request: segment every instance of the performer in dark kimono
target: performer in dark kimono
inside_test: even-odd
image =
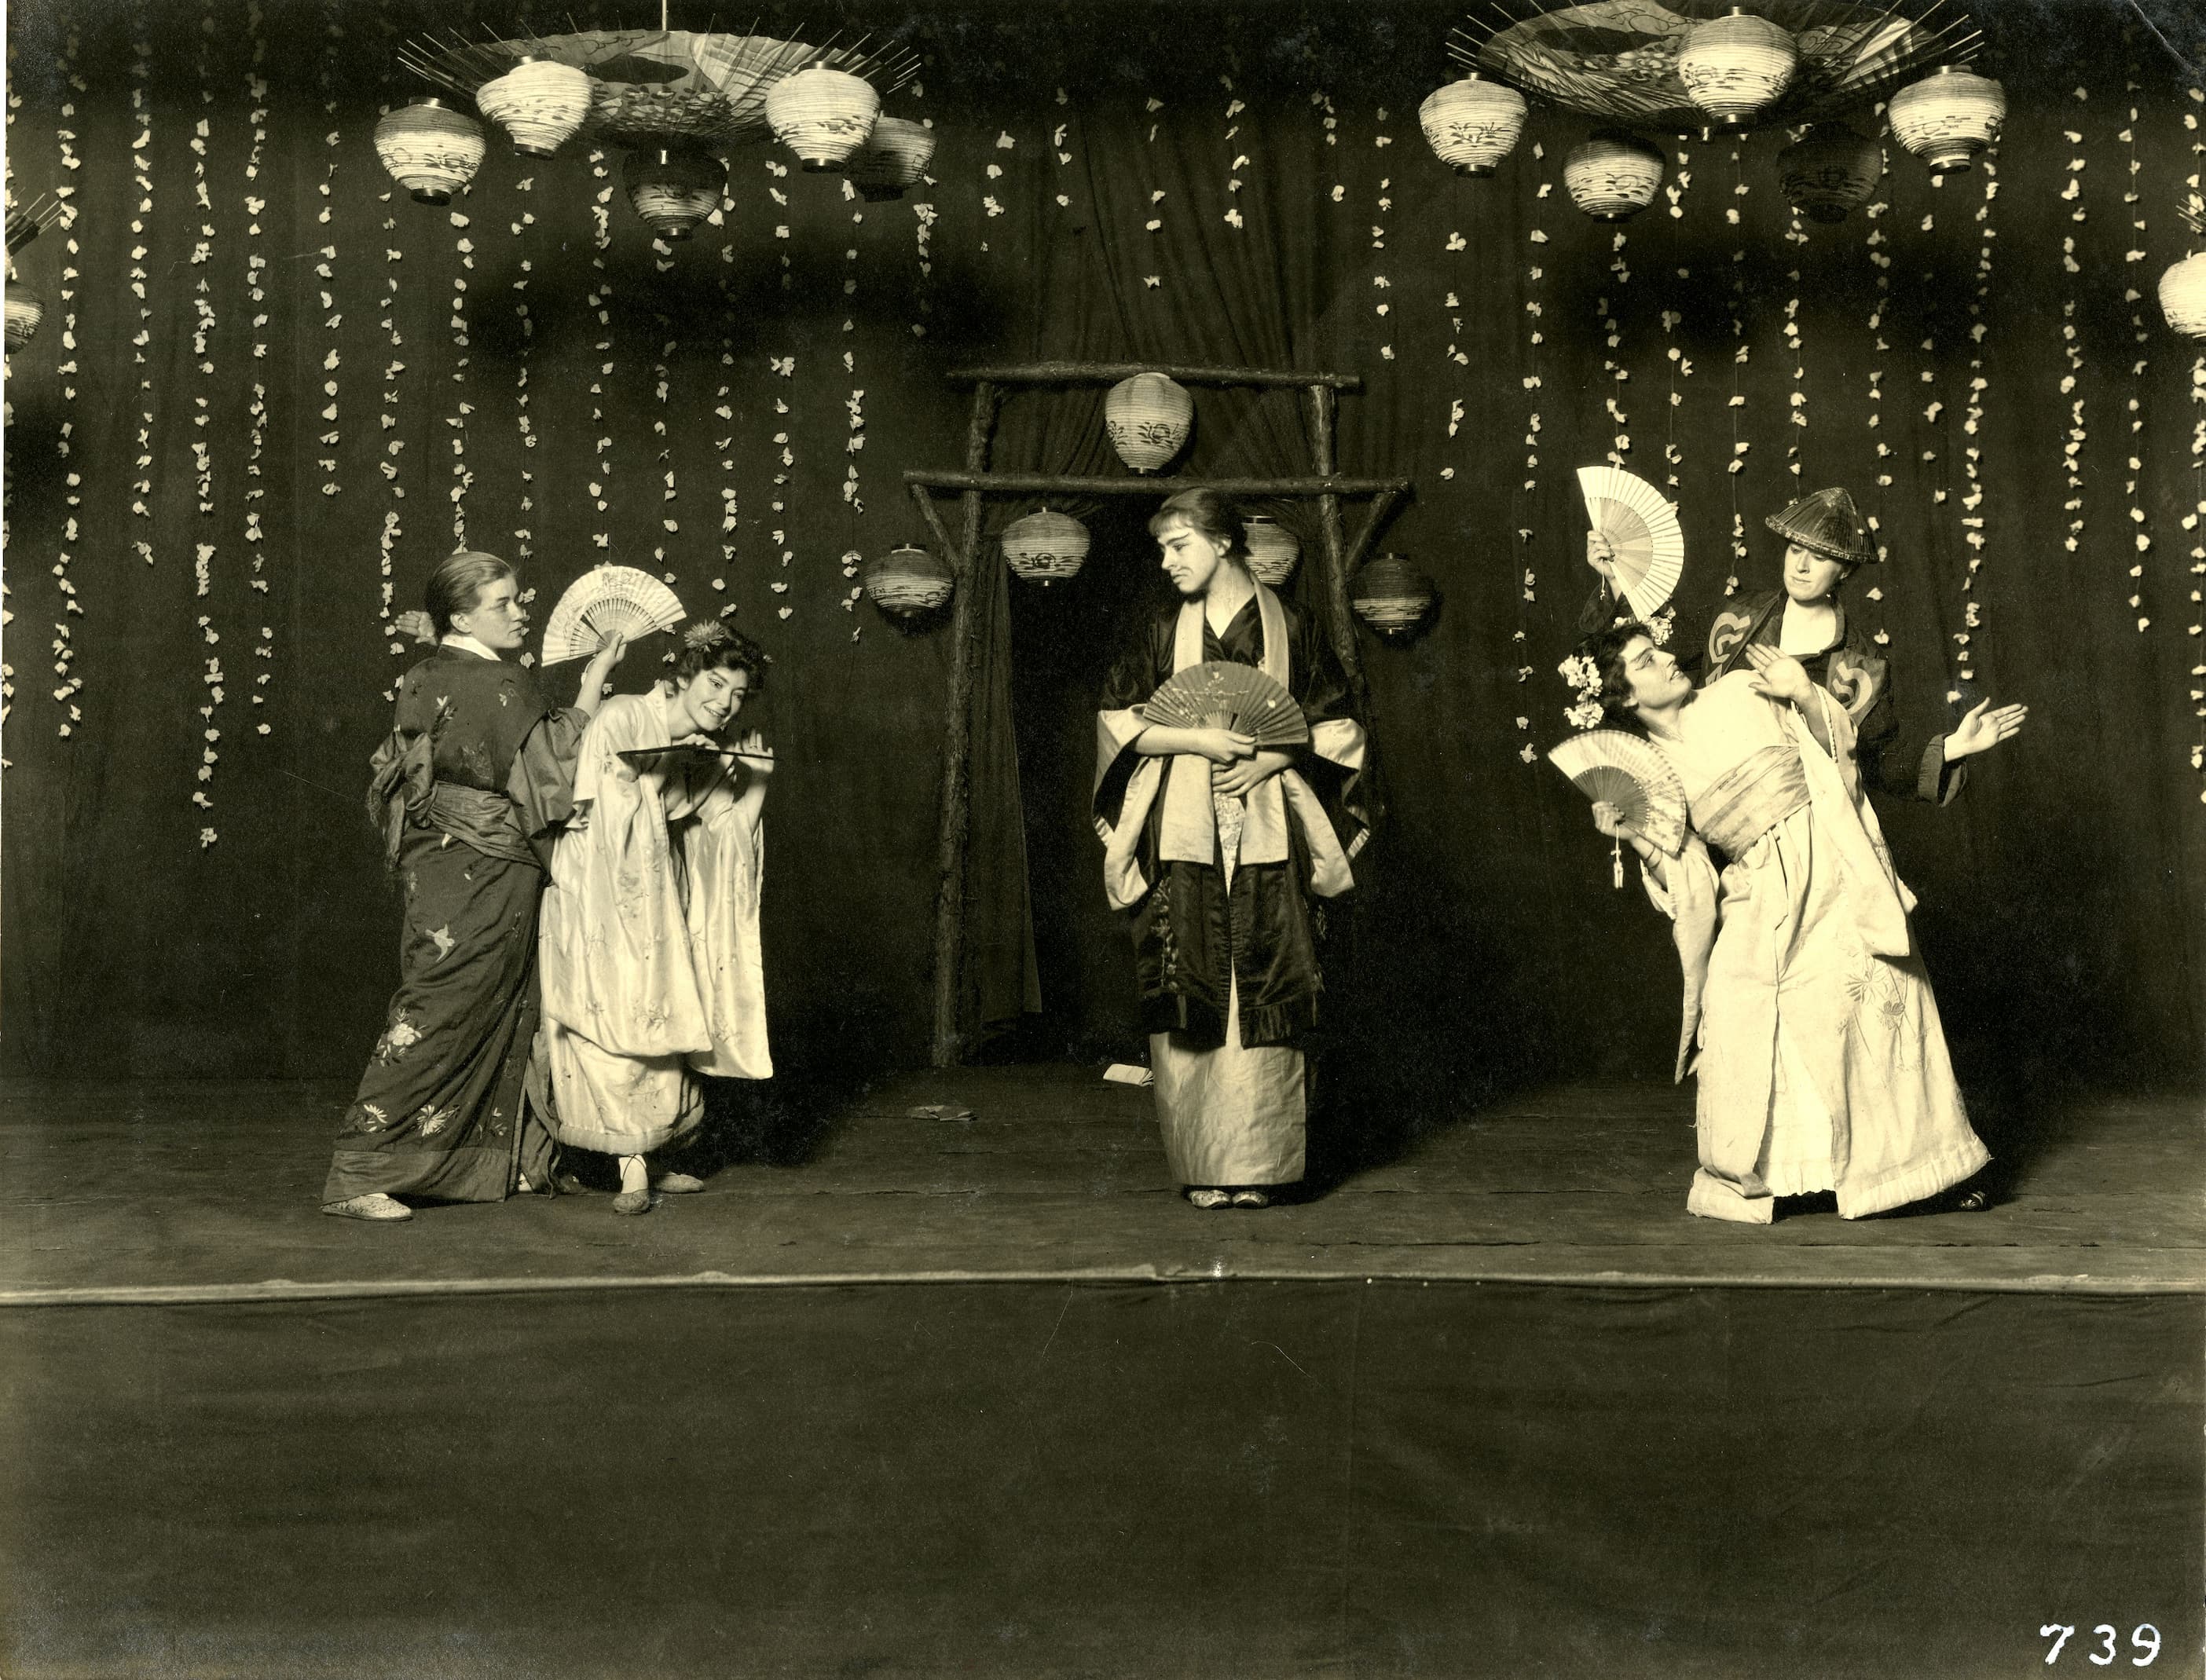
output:
[[[400,985],[338,1136],[321,1201],[325,1213],[381,1222],[412,1217],[399,1194],[450,1200],[501,1200],[516,1189],[550,1191],[552,1141],[524,1100],[524,1079],[538,1015],[534,971],[543,832],[564,813],[580,736],[623,646],[612,636],[586,667],[574,707],[547,710],[528,671],[510,659],[524,640],[528,623],[511,567],[495,556],[462,551],[440,563],[428,584],[428,620],[440,646],[399,682],[392,734],[375,755],[368,805],[404,894]]]
[[[1805,496],[1766,520],[1768,527],[1786,539],[1782,591],[1749,595],[1720,608],[1699,658],[1680,652],[1679,663],[1705,687],[1744,664],[1749,648],[1765,647],[1799,661],[1811,683],[1830,694],[1845,709],[1855,736],[1854,760],[1863,785],[1893,796],[1948,804],[1966,783],[1965,760],[2019,732],[2027,717],[2026,706],[1993,707],[1988,699],[1968,712],[1953,730],[1925,736],[1903,736],[1888,659],[1849,617],[1837,592],[1857,567],[1881,558],[1851,497],[1844,488],[1829,488]],[[1602,538],[1589,538],[1588,560],[1603,581],[1581,620],[1581,632],[1589,634],[1632,614],[1614,594],[1612,557]]]
[[[1106,845],[1106,886],[1111,904],[1129,913],[1166,1160],[1195,1206],[1267,1206],[1272,1188],[1299,1182],[1304,1172],[1308,1073],[1303,1044],[1321,1018],[1323,902],[1352,887],[1351,862],[1368,836],[1356,796],[1366,746],[1337,661],[1313,623],[1249,574],[1243,517],[1215,492],[1194,490],[1168,499],[1149,525],[1181,599],[1144,626],[1114,670],[1099,713],[1096,824]],[[1310,744],[1292,753],[1257,748],[1251,737],[1224,730],[1151,726],[1141,707],[1172,674],[1208,660],[1257,665],[1292,694],[1310,725]]]

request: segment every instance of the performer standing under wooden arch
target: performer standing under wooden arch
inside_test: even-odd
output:
[[[1106,888],[1112,907],[1129,912],[1166,1156],[1189,1200],[1199,1207],[1261,1206],[1304,1175],[1308,1070],[1304,1044],[1320,1020],[1324,903],[1353,886],[1351,865],[1369,832],[1356,798],[1366,746],[1340,668],[1315,625],[1249,575],[1243,515],[1217,492],[1195,489],[1170,497],[1149,523],[1181,601],[1161,609],[1140,631],[1112,672],[1099,714],[1095,820],[1106,844]],[[1210,660],[1258,666],[1291,694],[1310,726],[1310,745],[1300,753],[1261,749],[1249,735],[1150,724],[1141,708],[1173,674]]]

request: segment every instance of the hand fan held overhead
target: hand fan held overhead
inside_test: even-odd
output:
[[[617,633],[632,640],[655,631],[670,630],[680,624],[685,614],[677,596],[661,581],[639,569],[605,563],[581,575],[561,596],[546,624],[540,658],[546,666],[595,653],[606,634]]]
[[[1685,550],[1675,509],[1651,483],[1614,466],[1578,468],[1578,480],[1593,530],[1607,540],[1615,556],[1615,585],[1639,619],[1650,618],[1667,603],[1682,574]]]
[[[1225,661],[1208,661],[1177,672],[1157,689],[1141,710],[1146,723],[1169,728],[1227,730],[1252,737],[1260,749],[1305,743],[1311,738],[1309,725],[1298,705],[1285,688],[1257,667]]]
[[[1570,738],[1548,753],[1548,759],[1593,801],[1616,804],[1634,829],[1666,855],[1675,856],[1683,846],[1687,827],[1687,804],[1683,783],[1660,749],[1649,742],[1620,730],[1596,729]],[[1621,841],[1613,848],[1615,886],[1622,887]]]

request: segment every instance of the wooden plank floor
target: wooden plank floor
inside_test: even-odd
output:
[[[1102,1084],[1094,1069],[1035,1065],[918,1074],[888,1081],[831,1113],[801,1165],[727,1166],[701,1195],[664,1198],[647,1218],[617,1218],[602,1195],[424,1207],[410,1223],[383,1227],[323,1218],[315,1206],[344,1091],[330,1086],[16,1082],[0,1089],[0,1305],[80,1300],[245,1298],[700,1281],[966,1278],[1446,1278],[1611,1285],[1679,1284],[2206,1292],[2206,1158],[2197,1099],[2092,1100],[2041,1120],[2008,1169],[2009,1194],[1991,1211],[1846,1220],[1817,1212],[1753,1229],[1692,1219],[1683,1210],[1693,1159],[1690,1093],[1654,1087],[1555,1086],[1504,1099],[1425,1134],[1394,1159],[1354,1171],[1307,1200],[1261,1212],[1197,1212],[1180,1199],[1165,1171],[1146,1091]],[[911,1119],[909,1109],[932,1101],[970,1106],[965,1120]]]

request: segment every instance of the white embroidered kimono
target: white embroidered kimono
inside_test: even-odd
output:
[[[1645,878],[1649,897],[1673,921],[1686,983],[1678,1077],[1697,1042],[1699,1162],[1687,1206],[1695,1214],[1747,1223],[1768,1222],[1774,1196],[1835,1189],[1840,1215],[1853,1218],[1917,1200],[1968,1178],[1990,1159],[1968,1123],[1926,974],[1912,945],[1908,914],[1915,901],[1894,873],[1877,819],[1852,770],[1851,726],[1844,708],[1818,687],[1812,699],[1829,751],[1794,707],[1759,696],[1744,669],[1717,679],[1678,714],[1681,740],[1655,742],[1684,783],[1693,828],[1682,853]],[[1732,859],[1718,878],[1708,844]]]
[[[771,1076],[759,932],[763,827],[741,808],[723,768],[709,760],[673,757],[642,770],[619,759],[622,749],[665,745],[674,737],[671,697],[655,687],[649,694],[612,697],[597,711],[581,745],[570,819],[557,841],[539,926],[545,1044],[552,1082],[556,1135],[563,1143],[620,1155],[644,1153],[691,1129],[701,1117],[701,1093],[694,1075],[761,1079]]]

